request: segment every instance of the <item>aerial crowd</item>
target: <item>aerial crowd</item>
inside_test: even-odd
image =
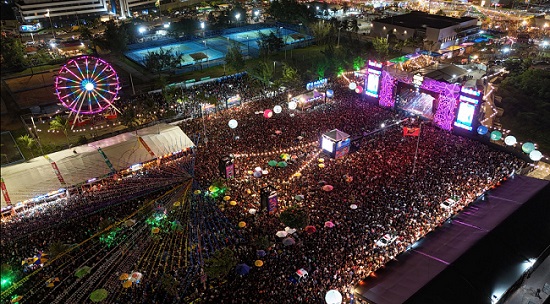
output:
[[[154,273],[145,273],[141,282],[123,290],[114,279],[98,279],[92,283],[110,291],[109,302],[168,303],[188,302],[203,303],[323,303],[326,292],[331,289],[339,290],[348,302],[354,285],[405,250],[425,234],[441,225],[452,213],[457,212],[526,164],[512,155],[491,149],[482,143],[452,134],[417,118],[379,107],[347,88],[347,79],[333,80],[334,98],[318,103],[307,111],[288,109],[289,94],[247,87],[247,77],[241,77],[194,87],[186,91],[191,98],[204,91],[222,98],[239,94],[243,100],[238,106],[200,116],[195,107],[187,107],[186,103],[164,102],[181,107],[180,112],[195,118],[178,123],[186,134],[199,140],[195,149],[173,161],[159,164],[129,178],[102,182],[100,187],[86,189],[27,213],[16,215],[2,221],[2,261],[26,272],[18,271],[20,278],[33,270],[19,262],[39,252],[45,252],[54,241],[75,245],[94,236],[99,223],[109,217],[115,222],[128,215],[149,198],[174,186],[177,170],[188,170],[192,163],[193,187],[189,189],[189,213],[182,212],[179,221],[189,220],[188,228],[181,236],[198,246],[159,247],[147,258],[140,257],[140,241],[120,248],[120,261],[128,258],[126,270],[156,262]],[[93,253],[82,250],[65,268],[48,266],[38,275],[42,281],[55,276],[75,290],[90,283],[79,280],[62,280],[85,263],[95,265],[105,262],[97,252],[113,256],[113,248],[98,245]],[[237,264],[247,264],[251,269],[243,274],[233,270],[220,279],[204,277],[204,264],[214,251],[226,247],[235,253]],[[333,159],[320,151],[319,137],[334,128],[352,135],[353,152],[338,159]],[[227,191],[219,198],[205,197],[211,185],[220,179],[219,158],[229,154],[234,160],[236,177],[223,181]],[[289,230],[277,215],[290,206],[306,210],[309,229]],[[268,185],[277,191],[278,211],[272,214],[265,213],[260,206],[260,190]],[[17,294],[31,294],[52,303],[63,290],[55,292],[42,286],[27,284],[17,290]],[[161,282],[165,272],[173,277],[180,292],[173,294],[163,291],[168,285]],[[403,136],[403,126],[420,127],[420,137]],[[187,269],[166,256],[188,254]],[[308,276],[296,281],[290,278],[300,269],[307,270]],[[450,197],[457,202],[450,210],[439,205]],[[282,107],[282,112],[264,116],[265,111],[277,105]],[[122,229],[122,233],[135,234],[140,224]],[[161,233],[161,238],[151,243],[178,239]],[[168,215],[181,212],[170,205],[165,205]],[[382,246],[376,241],[387,234],[391,239]],[[269,161],[284,162],[284,166],[268,165]],[[230,119],[238,122],[236,129],[228,126]],[[286,238],[275,235],[286,228]],[[120,272],[108,273],[104,273],[116,278]],[[286,239],[293,239],[292,244],[282,242]]]

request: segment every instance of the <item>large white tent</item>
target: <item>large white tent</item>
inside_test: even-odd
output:
[[[125,133],[109,138],[73,148],[53,153],[48,155],[49,159],[42,157],[38,157],[23,163],[9,166],[2,168],[1,173],[12,204],[38,196],[63,187],[52,166],[51,161],[55,162],[66,185],[72,185],[84,182],[90,179],[103,176],[111,172],[103,156],[98,152],[100,147],[116,171],[125,169],[133,165],[148,161],[156,157],[193,147],[193,143],[189,138],[179,127],[166,124],[160,124],[132,132]],[[6,202],[2,196],[0,205],[5,206]],[[154,156],[148,151],[145,145],[150,149]]]

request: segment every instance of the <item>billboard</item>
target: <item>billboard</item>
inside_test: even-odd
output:
[[[455,121],[454,121],[453,125],[460,128],[470,131],[474,130],[475,117],[483,97],[481,92],[473,89],[462,87],[460,91],[458,108]]]
[[[365,86],[366,90],[365,89],[365,94],[372,97],[378,98],[379,94],[380,79],[382,72],[382,63],[377,63],[379,62],[369,60],[367,67],[367,74]]]

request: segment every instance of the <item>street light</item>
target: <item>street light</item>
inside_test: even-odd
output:
[[[203,32],[203,39],[205,36],[205,25],[204,21],[201,21],[200,25],[201,29]]]
[[[44,15],[49,18],[50,25],[52,33],[54,39],[56,38],[55,35],[55,34],[52,21],[51,20],[50,10],[48,9],[47,8],[47,13]]]
[[[241,13],[237,13],[237,14],[235,15],[237,26],[241,15],[239,14]]]
[[[146,28],[142,26],[143,27],[139,27],[138,29],[139,33],[143,35],[146,31]]]

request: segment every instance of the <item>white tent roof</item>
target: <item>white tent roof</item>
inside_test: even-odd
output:
[[[102,155],[96,149],[101,148],[116,170],[126,169],[132,165],[145,162],[154,158],[139,141],[140,136],[156,157],[195,146],[193,143],[179,127],[165,124],[158,125],[146,128],[133,132],[124,133],[116,136],[84,145],[50,154],[49,158],[56,163],[66,184],[71,185],[81,183],[93,178],[107,175],[110,171]],[[44,157],[37,157],[26,162],[2,168],[1,175],[4,180],[8,193],[13,204],[38,196],[63,187],[57,177],[49,161]],[[6,204],[2,195],[1,200],[2,207]]]

